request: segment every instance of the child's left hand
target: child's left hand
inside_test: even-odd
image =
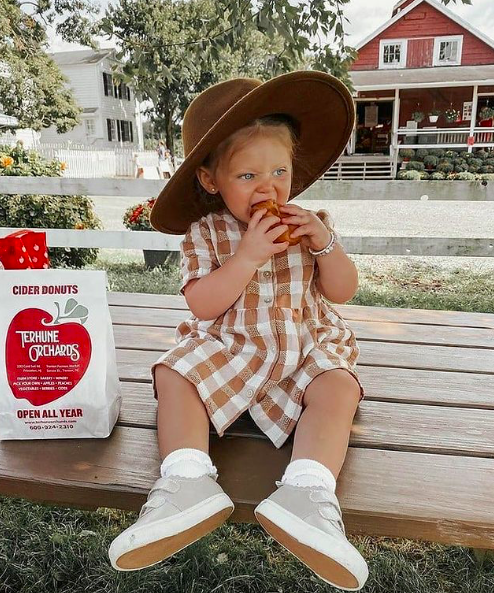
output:
[[[297,229],[290,233],[291,237],[303,236],[301,242],[314,250],[318,251],[324,249],[328,244],[331,238],[330,232],[314,211],[306,210],[294,204],[288,204],[284,206],[280,206],[280,211],[282,215],[281,224],[288,224],[299,225]]]

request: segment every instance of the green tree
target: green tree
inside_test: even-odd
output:
[[[351,86],[348,70],[356,55],[355,50],[345,44],[344,21],[344,6],[352,0],[311,0],[292,5],[288,0],[121,0],[119,4],[109,7],[100,23],[100,30],[110,38],[118,40],[121,50],[116,57],[126,62],[121,74],[115,73],[116,78],[133,85],[141,100],[150,100],[154,106],[149,110],[155,131],[164,133],[168,147],[173,148],[174,138],[185,109],[195,95],[211,84],[233,76],[254,76],[264,79],[301,67],[330,72]],[[320,34],[333,35],[335,43],[329,44],[320,38]],[[458,0],[441,0],[446,4]],[[467,5],[472,0],[460,0]]]
[[[32,0],[24,2],[17,0],[0,0],[0,105],[4,113],[18,118],[21,127],[28,127],[37,130],[54,125],[59,133],[67,132],[80,122],[79,117],[81,110],[76,104],[71,91],[64,84],[67,80],[46,52],[47,46],[46,27],[54,22],[55,17],[66,16],[57,26],[57,31],[66,41],[76,41],[96,47],[93,39],[95,22],[91,22],[89,18],[81,15],[81,11],[87,11],[94,14],[98,11],[84,0],[77,0],[73,2],[66,0]]]
[[[199,32],[216,17],[215,2],[211,0],[174,1],[170,0],[120,0],[120,4],[109,8],[103,26],[109,28],[121,47],[120,57],[126,61],[121,79],[131,81],[142,100],[152,100],[152,107],[145,112],[151,118],[153,134],[159,137],[164,136],[169,147],[173,150],[175,139],[178,135],[180,121],[187,106],[195,95],[210,85],[233,76],[270,77],[267,58],[281,52],[283,48],[283,40],[279,35],[269,38],[256,29],[252,23],[245,27],[234,48],[228,45],[219,48],[216,56],[204,51],[199,61],[195,57],[195,41]],[[299,61],[295,65],[301,67],[303,62]]]

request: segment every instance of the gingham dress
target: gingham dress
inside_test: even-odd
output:
[[[345,320],[322,297],[316,286],[318,270],[315,257],[309,253],[307,247],[299,243],[274,256],[256,272],[236,302],[223,314],[213,320],[200,320],[193,315],[177,327],[175,335],[176,346],[161,356],[152,368],[153,372],[157,364],[164,364],[178,372],[196,386],[212,423],[220,436],[233,421],[246,410],[260,428],[279,449],[294,428],[301,414],[303,394],[312,379],[326,370],[342,368],[351,373],[359,383],[362,400],[365,393],[354,367],[360,352],[354,333]],[[181,244],[182,294],[189,280],[207,275],[222,265],[235,253],[247,226],[226,210],[209,214],[190,226]],[[330,216],[325,209],[316,213],[329,229]]]

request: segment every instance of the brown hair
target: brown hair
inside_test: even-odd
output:
[[[221,159],[225,157],[230,158],[234,152],[244,145],[252,138],[259,135],[274,135],[289,146],[292,162],[296,157],[296,151],[298,146],[299,128],[294,119],[284,114],[272,114],[255,120],[233,133],[219,144],[213,152],[209,154],[203,162],[204,166],[215,172]],[[226,206],[220,194],[210,194],[203,187],[196,176],[194,181],[198,204],[202,213],[217,212]]]

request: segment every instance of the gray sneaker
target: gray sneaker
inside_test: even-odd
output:
[[[158,479],[152,488],[136,522],[115,538],[111,544],[108,553],[113,568],[122,571],[138,570],[156,564],[196,541],[219,526],[230,516],[234,509],[234,504],[216,482],[216,475],[212,477],[206,475],[199,478],[187,478],[176,476]]]
[[[283,484],[277,481],[278,489],[256,507],[254,511],[257,519],[266,532],[286,549],[292,553],[324,581],[343,590],[358,591],[363,587],[368,577],[368,568],[364,559],[353,545],[346,538],[341,512],[336,495],[327,489],[310,487],[300,487]]]

